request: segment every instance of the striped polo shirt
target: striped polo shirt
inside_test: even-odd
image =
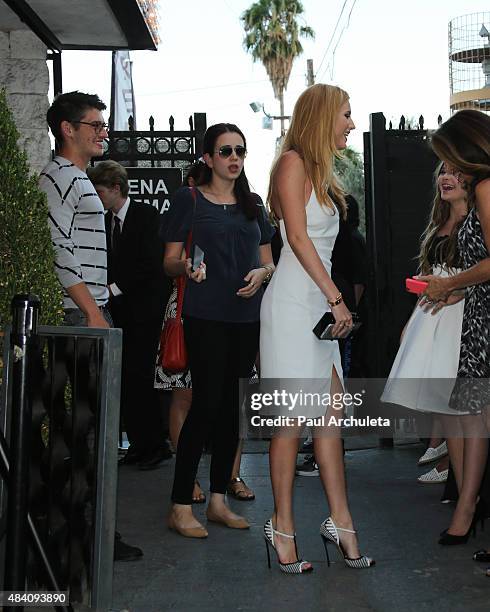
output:
[[[57,155],[44,169],[40,176],[39,186],[46,193],[49,207],[49,224],[56,257],[56,270],[58,278],[64,289],[64,308],[79,308],[68,295],[66,289],[81,282],[85,283],[93,298],[99,306],[105,305],[108,300],[107,277],[107,255],[103,205],[87,175],[70,161]]]

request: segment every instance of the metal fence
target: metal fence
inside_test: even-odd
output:
[[[196,161],[202,154],[202,148],[203,140],[206,129],[206,113],[196,113],[188,118],[189,130],[176,130],[174,116],[169,116],[169,130],[155,130],[155,121],[153,117],[149,117],[149,130],[136,130],[131,116],[127,131],[110,131],[105,143],[105,151],[103,156],[94,158],[94,162],[109,159],[126,163],[131,166],[137,165],[154,167],[158,166],[186,168]]]
[[[60,589],[69,591],[70,601],[80,602],[94,610],[107,610],[111,607],[117,479],[117,456],[119,425],[120,369],[122,346],[122,330],[41,326],[31,358],[26,392],[32,411],[29,447],[25,450],[30,456],[28,483],[28,510]],[[2,396],[0,427],[9,441],[12,415],[12,371],[16,355],[10,348],[10,337],[8,329],[4,339]],[[34,548],[30,546],[27,559],[27,586],[32,589],[47,588],[46,571]],[[3,518],[8,494],[3,481],[0,500]],[[0,546],[5,557],[5,534],[10,527],[4,521]]]

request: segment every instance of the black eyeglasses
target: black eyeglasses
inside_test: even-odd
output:
[[[219,148],[216,152],[223,158],[227,158],[231,156],[234,151],[237,156],[242,159],[245,158],[247,152],[246,148],[242,145],[237,145],[233,147],[230,145],[224,145]]]
[[[100,134],[103,130],[108,131],[109,127],[109,125],[103,122],[97,121],[90,122],[82,121],[71,121],[71,123],[75,123],[87,125],[91,126],[94,130],[96,134],[96,135]]]

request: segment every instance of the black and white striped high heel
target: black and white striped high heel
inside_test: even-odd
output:
[[[296,535],[291,535],[275,530],[272,525],[272,519],[269,519],[264,525],[264,536],[266,545],[268,564],[269,569],[271,569],[271,562],[269,548],[269,544],[275,550],[279,566],[282,572],[290,574],[299,574],[309,572],[313,570],[313,568],[310,563],[301,559],[291,563],[281,563],[274,542],[274,535],[278,535],[289,539],[293,539],[295,544],[296,556],[298,559],[298,555],[296,543]]]
[[[323,541],[326,553],[328,566],[330,566],[330,562],[328,550],[328,543],[331,543],[335,545],[341,554],[346,565],[351,568],[355,568],[359,569],[368,568],[375,565],[375,560],[363,555],[357,558],[349,558],[345,552],[341,542],[340,543],[339,531],[350,533],[355,533],[357,531],[338,527],[334,523],[330,516],[320,525],[320,534]]]

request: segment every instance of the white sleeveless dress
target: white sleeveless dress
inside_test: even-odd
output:
[[[406,329],[381,398],[382,402],[397,404],[417,411],[453,415],[464,414],[449,407],[449,401],[458,372],[464,304],[464,299],[455,304],[444,307],[434,315],[416,306],[407,324]],[[433,275],[448,276],[447,271],[440,266],[435,266],[432,271]]]
[[[280,228],[283,246],[276,270],[264,295],[261,306],[260,359],[261,379],[296,379],[296,384],[301,384],[304,392],[330,393],[332,368],[334,367],[342,381],[342,369],[338,342],[318,339],[312,332],[313,328],[329,308],[326,298],[302,266],[288,243],[284,223],[281,219]],[[339,228],[339,213],[325,206],[320,206],[313,189],[306,207],[307,231],[329,275],[331,271],[331,256]],[[323,416],[326,412],[326,406],[310,407],[305,415],[313,418]]]

